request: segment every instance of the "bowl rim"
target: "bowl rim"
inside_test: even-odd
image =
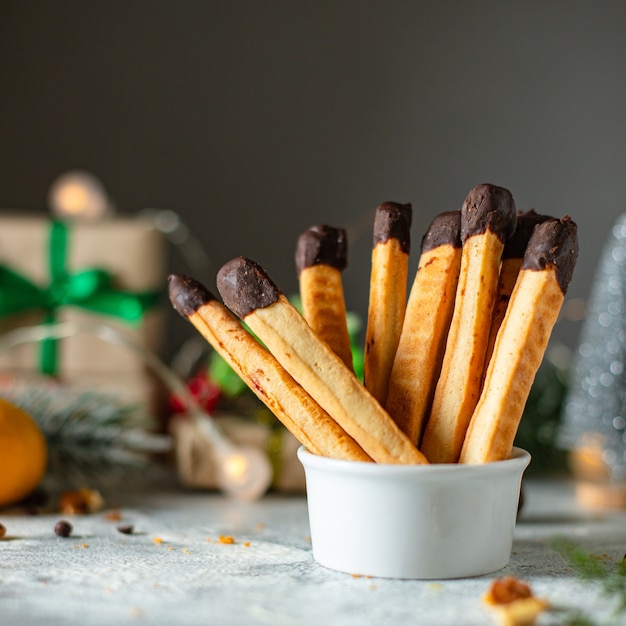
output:
[[[452,474],[475,475],[498,473],[511,470],[524,470],[529,464],[531,460],[530,452],[518,447],[513,447],[511,456],[506,460],[477,464],[445,463],[439,464],[396,464],[378,463],[337,459],[314,454],[308,451],[302,444],[297,451],[297,456],[304,467],[344,474],[372,475],[403,476],[415,475],[432,476],[436,474]]]

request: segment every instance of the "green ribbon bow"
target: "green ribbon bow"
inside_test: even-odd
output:
[[[159,300],[159,293],[155,291],[141,293],[118,290],[113,287],[113,278],[110,273],[102,269],[86,269],[71,274],[67,267],[67,256],[69,233],[68,225],[59,221],[53,221],[51,225],[49,248],[50,282],[48,286],[42,288],[6,265],[0,264],[0,317],[35,310],[44,310],[44,323],[51,324],[56,322],[58,311],[65,306],[74,306],[100,314],[112,316],[131,324],[139,323],[147,310],[153,308]],[[57,375],[57,341],[53,339],[43,341],[40,368],[43,374]]]

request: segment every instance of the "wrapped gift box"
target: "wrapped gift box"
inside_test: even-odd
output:
[[[165,238],[148,219],[112,218],[99,221],[55,225],[48,217],[4,214],[0,216],[0,337],[17,328],[40,324],[45,321],[98,324],[110,327],[151,352],[159,354],[163,349],[167,247]],[[54,342],[25,343],[0,353],[0,370],[16,373],[45,372],[82,385],[105,382],[123,390],[123,396],[142,402],[153,395],[154,380],[141,356],[127,346],[105,340],[91,332],[82,332]],[[53,343],[53,371],[46,371],[42,352]],[[41,300],[56,303],[51,307],[41,307]],[[16,308],[10,303],[22,299],[22,304]],[[85,299],[85,284],[91,290]],[[67,297],[71,288],[77,297]],[[129,394],[129,381],[135,391]]]

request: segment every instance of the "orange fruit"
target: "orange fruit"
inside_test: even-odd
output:
[[[0,507],[18,502],[26,497],[36,488],[43,478],[47,467],[47,446],[45,438],[36,422],[27,412],[0,397]]]

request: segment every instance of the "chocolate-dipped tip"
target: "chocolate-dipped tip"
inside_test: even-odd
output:
[[[535,227],[539,224],[550,219],[550,216],[538,214],[532,209],[525,212],[521,211],[517,213],[516,227],[512,236],[506,241],[502,257],[504,259],[522,259],[531,236]]]
[[[341,271],[347,267],[347,235],[345,229],[332,227],[327,225],[315,225],[306,230],[299,236],[296,249],[295,259],[298,275],[306,268],[316,265],[328,265]]]
[[[187,318],[197,311],[199,307],[216,298],[206,287],[197,281],[187,276],[173,274],[168,277],[169,287],[169,298],[174,308],[182,317]]]
[[[522,264],[522,269],[541,271],[552,265],[555,269],[557,280],[565,295],[571,280],[578,255],[577,224],[567,215],[560,220],[551,218],[536,226],[529,241]]]
[[[513,234],[516,224],[516,208],[512,195],[507,189],[489,184],[481,184],[470,190],[463,204],[461,211],[461,238],[463,243],[471,236],[485,233],[488,229],[495,234],[504,242]]]
[[[276,302],[281,294],[279,289],[266,272],[259,264],[244,257],[236,257],[221,267],[217,275],[217,288],[226,306],[242,319],[258,308],[264,308]]]
[[[450,245],[456,248],[461,248],[460,228],[461,222],[461,213],[458,209],[457,211],[450,211],[441,213],[434,218],[422,239],[421,246],[421,253],[426,252],[442,245]]]
[[[373,239],[373,247],[380,243],[384,243],[390,239],[397,239],[401,246],[402,251],[408,254],[410,251],[410,232],[412,220],[412,205],[409,203],[403,204],[392,202],[385,202],[377,207],[374,224]]]

